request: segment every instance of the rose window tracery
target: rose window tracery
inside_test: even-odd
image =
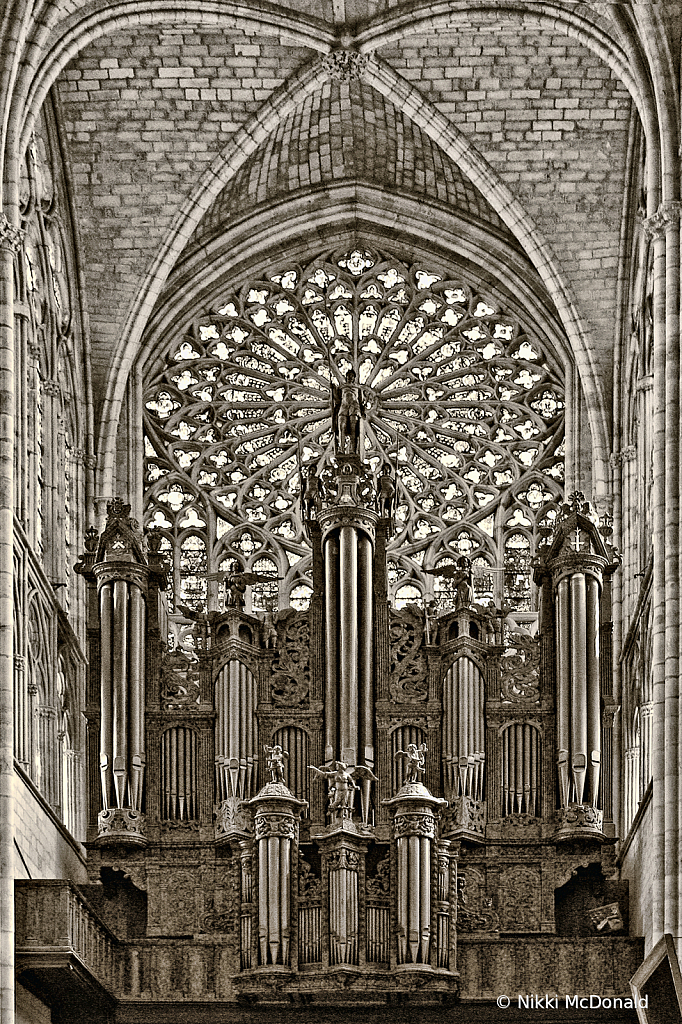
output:
[[[545,347],[494,299],[463,279],[451,280],[421,264],[407,265],[389,254],[359,249],[322,255],[310,263],[247,284],[200,317],[173,344],[145,391],[146,523],[160,528],[173,559],[175,600],[199,608],[219,603],[219,583],[211,575],[237,567],[269,578],[251,588],[255,608],[279,591],[279,601],[304,607],[310,593],[310,547],[300,519],[300,466],[314,460],[323,467],[334,460],[330,387],[354,368],[364,401],[364,457],[375,474],[388,462],[396,476],[395,533],[389,545],[389,577],[392,595],[414,600],[431,593],[447,605],[447,578],[429,575],[427,570],[451,564],[463,553],[473,560],[476,599],[486,601],[505,596],[519,607],[530,607],[529,564],[539,526],[553,515],[562,493],[564,396],[561,373]]]

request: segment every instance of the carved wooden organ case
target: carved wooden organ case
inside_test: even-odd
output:
[[[538,553],[535,576],[540,593],[539,633],[510,629],[502,611],[474,604],[466,584],[457,588],[455,605],[443,615],[414,606],[389,607],[385,549],[392,527],[390,513],[358,456],[342,454],[323,494],[303,508],[313,555],[314,592],[309,610],[247,614],[237,589],[225,610],[198,614],[189,624],[193,645],[168,651],[164,615],[164,563],[152,533],[144,542],[122,501],[112,501],[102,537],[91,532],[78,568],[89,586],[89,862],[94,881],[106,870],[122,872],[147,893],[147,937],[213,939],[223,951],[212,969],[229,974],[233,991],[247,998],[275,985],[293,994],[332,994],[337,990],[398,992],[418,988],[423,999],[457,992],[457,943],[503,934],[555,932],[554,892],[581,865],[609,860],[613,842],[611,731],[616,708],[611,691],[610,579],[618,559],[581,494],[570,496]],[[332,774],[338,766],[363,769],[348,793],[334,792],[310,765]],[[406,774],[403,753],[412,744],[427,751],[420,780]],[[266,748],[282,747],[279,773],[266,771]]]

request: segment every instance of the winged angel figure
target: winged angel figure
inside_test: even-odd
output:
[[[259,573],[227,570],[206,574],[206,580],[216,580],[220,582],[225,582],[227,595],[226,607],[239,608],[244,607],[244,597],[247,587],[262,582],[272,582],[279,577]]]
[[[355,779],[378,781],[378,779],[367,766],[347,766],[343,761],[332,761],[329,767],[324,766],[320,768],[310,765],[308,768],[329,781],[329,801],[328,810],[333,819],[339,817],[350,818],[352,814],[355,791],[360,788],[356,783]]]
[[[419,747],[414,743],[409,743],[407,751],[397,751],[394,756],[396,758],[402,758],[406,760],[405,773],[405,783],[415,783],[419,782],[419,773],[424,774],[425,770],[424,764],[427,751],[427,746],[423,742]]]

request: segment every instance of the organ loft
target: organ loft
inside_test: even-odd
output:
[[[120,498],[109,501],[104,531],[90,531],[77,568],[88,592],[87,760],[89,884],[78,886],[80,912],[100,921],[102,954],[97,981],[124,1006],[160,1003],[171,1009],[208,999],[252,1009],[295,1003],[322,1005],[455,1004],[492,997],[521,955],[534,988],[578,985],[574,953],[616,993],[624,993],[641,945],[628,937],[627,884],[618,880],[615,863],[611,587],[619,562],[607,517],[599,519],[580,493],[557,499],[536,530],[536,544],[524,563],[508,559],[500,568],[451,542],[436,559],[421,558],[405,512],[405,467],[381,445],[381,396],[341,364],[320,406],[320,443],[315,459],[299,440],[292,488],[308,554],[309,594],[280,603],[281,577],[274,563],[246,558],[244,523],[232,524],[243,545],[218,562],[189,556],[184,568],[169,540],[169,520],[150,509],[144,535]],[[432,590],[394,587],[401,536]],[[168,434],[171,389],[150,389],[148,407]],[[46,963],[27,958],[25,977],[49,986]],[[185,535],[185,551],[196,554],[198,533]],[[172,371],[177,385],[190,370],[181,363]]]

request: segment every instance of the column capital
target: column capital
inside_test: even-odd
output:
[[[21,229],[12,225],[4,212],[0,212],[0,250],[8,251],[14,254],[18,253],[21,249],[25,232]]]
[[[646,237],[651,240],[652,239],[663,237],[668,228],[679,225],[682,212],[682,202],[678,201],[670,201],[661,204],[653,215],[644,221],[644,228]]]

